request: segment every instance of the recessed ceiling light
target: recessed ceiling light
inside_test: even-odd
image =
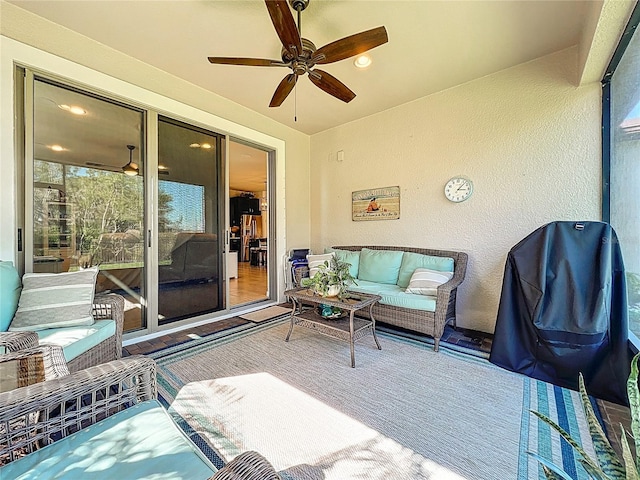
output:
[[[77,115],[84,115],[88,112],[82,108],[78,106],[71,106],[64,104],[60,104],[62,105],[58,105],[58,107],[64,110],[74,114]]]
[[[49,148],[54,151],[59,152],[63,151],[66,149],[59,145],[52,145],[47,148]]]
[[[372,62],[370,57],[366,55],[359,55],[354,61],[354,65],[359,68],[365,68],[369,66]]]
[[[206,149],[211,149],[212,147],[211,145],[207,143],[203,143],[201,146],[201,148]]]
[[[191,148],[200,148],[201,145],[198,143],[193,143],[189,145]]]

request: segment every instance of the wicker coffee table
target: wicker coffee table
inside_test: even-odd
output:
[[[331,337],[346,341],[350,344],[351,356],[351,367],[355,367],[355,355],[354,342],[371,333],[378,349],[382,350],[375,332],[375,319],[372,312],[372,306],[382,298],[377,295],[358,293],[349,294],[350,298],[340,299],[333,297],[321,297],[305,287],[287,290],[285,295],[291,298],[293,305],[292,309],[290,329],[285,339],[288,342],[295,325],[305,327]],[[339,308],[346,312],[343,317],[334,319],[326,318],[315,311],[320,304]],[[369,306],[369,319],[354,317],[355,312]]]

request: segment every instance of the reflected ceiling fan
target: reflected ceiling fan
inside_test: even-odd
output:
[[[327,93],[347,103],[357,95],[340,81],[325,71],[315,68],[316,65],[328,64],[361,54],[388,41],[386,29],[382,26],[346,37],[328,44],[318,49],[311,41],[300,36],[300,27],[301,13],[308,6],[309,0],[289,0],[293,9],[298,12],[298,22],[297,26],[286,0],[264,0],[273,24],[283,46],[281,54],[282,60],[227,57],[208,57],[209,62],[217,64],[276,67],[289,67],[292,71],[278,85],[269,105],[271,108],[280,106],[293,89],[299,76],[306,74],[314,84]]]

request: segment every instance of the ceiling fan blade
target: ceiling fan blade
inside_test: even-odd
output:
[[[373,29],[355,34],[330,43],[316,50],[309,62],[312,64],[324,64],[336,62],[365,52],[371,49],[388,42],[388,36],[385,27],[381,26]]]
[[[208,61],[213,64],[239,65],[244,66],[287,66],[289,65],[281,61],[266,59],[247,58],[225,57],[208,57]]]
[[[282,80],[276,89],[269,105],[269,107],[276,107],[280,106],[287,97],[294,87],[296,83],[296,74],[289,74]]]
[[[321,89],[327,93],[347,103],[355,98],[356,94],[340,81],[326,72],[321,70],[316,69],[308,72],[310,80]]]
[[[286,0],[265,0],[266,5],[273,24],[278,35],[285,49],[294,56],[296,56],[302,53],[302,45],[300,35],[294,19]]]

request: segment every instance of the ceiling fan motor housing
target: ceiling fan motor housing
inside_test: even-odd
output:
[[[311,58],[311,57],[316,50],[317,49],[314,43],[309,40],[305,38],[301,38],[301,42],[303,50],[301,54],[297,56],[298,60],[305,61]],[[296,57],[283,47],[281,50],[281,55],[283,62],[288,63],[295,59]]]

